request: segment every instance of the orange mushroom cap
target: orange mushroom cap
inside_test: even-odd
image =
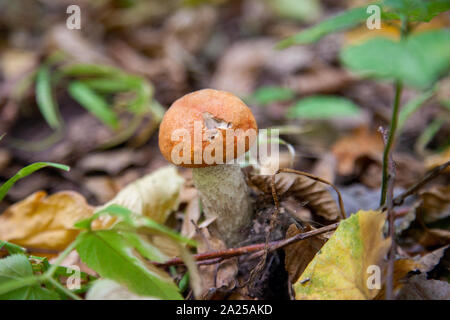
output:
[[[203,167],[226,163],[241,156],[243,153],[247,152],[256,139],[257,129],[256,121],[250,109],[235,95],[227,92],[211,89],[203,89],[186,95],[175,101],[165,114],[160,125],[159,136],[159,148],[164,157],[171,163],[185,167]]]

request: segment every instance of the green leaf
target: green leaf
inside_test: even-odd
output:
[[[100,65],[80,63],[81,64],[73,64],[67,65],[59,69],[64,75],[73,76],[102,76],[107,77],[114,76],[112,77],[123,75],[123,72],[119,69],[110,66],[104,65]]]
[[[90,217],[79,221],[74,225],[77,228],[90,230],[91,223],[98,218],[103,215],[111,215],[120,218],[127,227],[136,229],[139,228],[144,228],[148,229],[153,232],[163,235],[167,236],[176,241],[194,246],[196,245],[195,241],[187,238],[183,237],[169,228],[152,220],[152,219],[145,217],[140,214],[135,213],[126,208],[116,204],[112,204],[101,210],[97,212]]]
[[[269,0],[268,3],[277,14],[281,17],[301,21],[306,22],[310,22],[316,20],[320,15],[322,10],[321,9],[320,2],[317,0],[304,0],[300,1],[296,0]]]
[[[420,0],[386,0],[384,3],[387,9],[399,15],[403,15],[407,17],[409,21],[415,22],[416,21],[424,22],[428,22],[432,19],[437,15],[450,9],[450,2],[447,0],[430,0],[426,1]]]
[[[109,127],[113,129],[117,129],[119,124],[118,118],[115,112],[111,110],[105,100],[86,85],[79,81],[74,81],[69,84],[68,90],[70,95],[86,109],[99,119],[102,122]]]
[[[128,243],[124,237],[115,231],[109,230],[101,230],[93,232],[85,232],[79,235],[81,241],[77,246],[77,250],[83,262],[98,273],[105,278],[111,279],[126,286],[130,290],[140,295],[158,297],[164,299],[182,299],[177,287],[173,282],[169,275],[150,264],[146,264],[133,254],[133,247]]]
[[[15,254],[0,260],[0,285],[9,284],[13,282],[19,283],[24,282],[24,279],[28,279],[33,276],[32,266],[25,255],[19,254]],[[30,285],[27,285],[0,295],[0,300],[54,300],[59,299],[58,294],[42,287],[37,282]]]
[[[295,92],[290,89],[277,86],[265,86],[256,90],[247,100],[264,106],[274,102],[281,101],[286,101],[291,99],[295,97]]]
[[[317,95],[300,100],[293,106],[288,109],[287,116],[290,118],[319,119],[329,119],[343,117],[350,117],[359,115],[360,111],[359,107],[349,100],[338,96],[333,96]]]
[[[35,172],[36,171],[45,167],[52,167],[60,169],[65,171],[69,171],[70,167],[60,164],[48,162],[38,162],[27,166],[18,171],[15,175],[4,183],[0,188],[0,201],[1,201],[13,185],[19,180]]]
[[[93,90],[98,91],[104,93],[113,93],[131,90],[134,86],[130,86],[130,83],[125,81],[121,78],[112,78],[114,79],[106,78],[97,78],[91,79],[80,80],[83,84],[87,86]]]
[[[162,252],[156,247],[147,241],[143,239],[141,235],[131,232],[121,232],[122,235],[130,245],[132,245],[142,256],[151,261],[154,261],[162,263],[170,259],[170,258]]]
[[[313,43],[317,41],[328,34],[351,28],[363,22],[368,18],[367,7],[359,7],[346,11],[326,20],[296,34],[295,35],[281,41],[278,45],[279,48],[285,48],[297,44],[306,44]]]
[[[44,65],[40,67],[37,73],[36,82],[36,98],[37,104],[42,114],[46,121],[52,129],[56,129],[60,128],[60,118],[58,112],[58,107],[52,96],[51,79],[50,71],[48,67]]]
[[[450,67],[450,30],[438,30],[418,34],[401,41],[395,41],[384,38],[374,38],[360,45],[348,47],[341,52],[341,60],[346,67],[361,74],[378,78],[384,78],[403,81],[409,85],[421,88],[429,86],[444,72]]]

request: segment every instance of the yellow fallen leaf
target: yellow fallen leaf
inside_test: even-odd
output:
[[[184,183],[184,179],[179,174],[174,166],[166,166],[133,182],[128,185],[117,194],[115,198],[105,204],[96,210],[100,210],[112,204],[120,205],[134,212],[148,217],[159,223],[164,223],[169,215],[178,205],[180,191]],[[96,229],[108,228],[117,220],[113,217],[108,216],[104,216],[93,223],[93,228]]]
[[[54,250],[62,250],[75,239],[80,231],[73,228],[74,223],[79,220],[91,216],[93,211],[92,207],[88,205],[83,196],[73,191],[68,191],[60,192],[47,196],[46,192],[40,191],[29,196],[25,199],[11,206],[0,217],[0,239],[14,243],[25,247]]]
[[[383,274],[383,259],[387,252],[391,243],[390,239],[385,239],[381,233],[386,219],[384,214],[378,211],[361,211],[342,221],[333,235],[316,255],[294,286],[297,300],[310,299],[323,299],[327,300],[340,299],[373,299],[380,289],[368,289],[367,280],[374,272],[368,272],[368,267],[373,265],[380,267],[380,274]]]

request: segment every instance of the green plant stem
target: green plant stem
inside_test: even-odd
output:
[[[389,132],[388,137],[384,151],[383,156],[382,181],[380,202],[380,206],[382,206],[386,203],[387,188],[389,176],[388,170],[389,164],[389,159],[390,153],[394,143],[398,122],[398,118],[400,107],[400,103],[403,87],[403,83],[401,80],[397,80],[395,84],[395,95]],[[408,21],[406,17],[402,17],[401,26],[401,39],[406,38],[409,32]]]
[[[398,117],[400,106],[400,101],[403,85],[401,81],[397,81],[395,87],[395,97],[391,120],[390,128],[388,137],[384,151],[383,156],[382,182],[380,206],[382,206],[385,204],[387,191],[387,185],[389,176],[388,169],[388,165],[390,152],[394,143],[395,137],[398,121]]]
[[[47,277],[51,278],[57,270],[58,267],[71,251],[75,249],[79,242],[80,237],[77,237],[58,257],[56,261],[55,261],[44,275],[46,277]]]
[[[50,283],[61,291],[66,295],[75,300],[83,300],[78,296],[62,285],[56,280],[54,278],[45,276],[43,279],[46,281]]]

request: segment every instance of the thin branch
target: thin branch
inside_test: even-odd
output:
[[[398,206],[402,205],[405,199],[410,196],[414,194],[432,180],[438,176],[448,168],[450,167],[450,161],[447,161],[447,162],[435,168],[424,176],[421,180],[404,192],[393,199],[393,204],[394,206]],[[381,208],[385,210],[385,206]]]
[[[391,245],[390,250],[388,256],[387,275],[386,284],[386,300],[393,300],[394,267],[395,254],[396,250],[395,233],[395,214],[393,200],[394,189],[396,174],[395,162],[393,160],[391,154],[389,157],[389,172],[387,192],[387,210],[389,230],[389,236],[391,240]]]
[[[265,249],[266,243],[260,243],[237,248],[233,248],[224,250],[208,252],[194,255],[194,259],[198,262],[207,262],[210,264],[217,263],[217,259],[223,260],[242,255],[261,251]],[[293,243],[310,238],[314,236],[335,230],[338,227],[339,223],[335,223],[318,229],[298,234],[290,238],[275,241],[268,243],[269,252],[277,250]],[[181,258],[175,258],[163,263],[151,262],[156,266],[165,267],[185,264]]]

